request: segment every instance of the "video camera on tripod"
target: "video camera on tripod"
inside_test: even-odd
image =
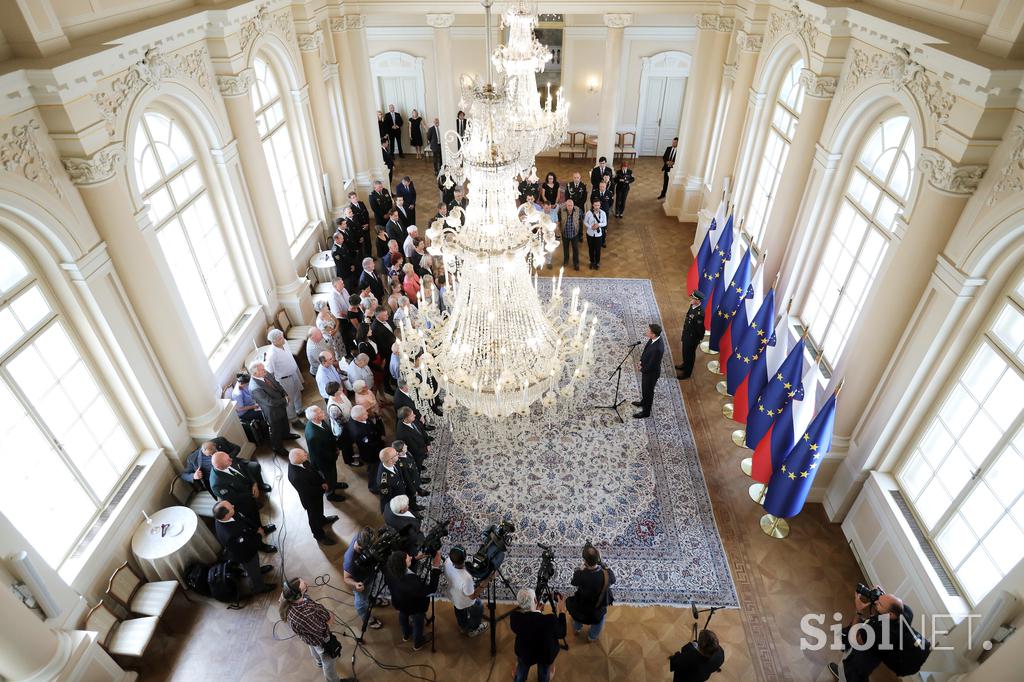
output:
[[[372,577],[385,563],[393,551],[402,547],[403,539],[399,532],[389,527],[383,527],[374,533],[373,538],[367,546],[361,547],[354,559],[354,566],[357,577],[365,582],[365,577]]]
[[[539,601],[548,601],[553,605],[555,600],[555,596],[550,587],[550,579],[554,577],[556,573],[554,562],[554,553],[551,547],[538,542],[537,544],[542,550],[540,565],[538,569],[535,588],[535,593]]]
[[[484,540],[477,552],[471,557],[467,557],[466,568],[476,583],[480,583],[500,568],[504,560],[511,537],[515,532],[515,525],[508,521],[503,521],[496,525],[492,524],[483,534]]]
[[[420,548],[420,552],[426,557],[433,557],[441,548],[443,539],[449,535],[449,527],[451,520],[450,519],[437,523],[432,527],[429,533],[425,536]]]

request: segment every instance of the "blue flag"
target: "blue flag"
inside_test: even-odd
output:
[[[753,363],[757,360],[768,341],[768,334],[775,316],[774,303],[774,289],[770,289],[766,294],[752,320],[747,325],[739,326],[740,315],[745,316],[745,311],[740,313],[734,321],[732,332],[733,351],[728,361],[727,372],[727,385],[729,394],[734,394],[742,381],[750,372]]]
[[[747,447],[754,449],[771,427],[774,421],[796,394],[796,388],[802,386],[804,342],[802,338],[793,348],[774,376],[772,376],[757,398],[756,403],[750,410],[746,423],[746,435],[745,440]]]
[[[722,278],[723,263],[731,258],[731,254],[733,239],[733,216],[729,215],[716,244],[711,250],[700,273],[699,289],[704,295],[708,305],[712,305],[715,282]],[[698,260],[701,253],[698,252]]]
[[[798,514],[802,509],[810,490],[821,459],[831,449],[837,397],[834,392],[820,410],[803,435],[793,447],[778,470],[771,477],[763,505],[766,512],[781,518],[789,518]]]
[[[714,299],[715,311],[711,321],[710,340],[710,350],[719,351],[719,341],[728,327],[731,320],[742,305],[748,291],[750,276],[750,250],[747,248],[728,285],[724,286],[720,294],[717,282],[716,285]],[[725,266],[723,262],[723,270]]]

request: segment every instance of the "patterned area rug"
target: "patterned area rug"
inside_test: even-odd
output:
[[[619,408],[622,424],[613,411],[595,406],[612,404],[616,381],[608,377],[633,341],[642,339],[647,323],[661,320],[650,280],[588,278],[565,280],[565,291],[577,286],[599,315],[596,349],[599,370],[585,380],[574,405],[565,405],[559,413],[543,417],[537,409],[529,418],[501,420],[471,419],[463,410],[448,409],[453,429],[436,439],[428,463],[433,478],[425,531],[438,519],[452,519],[447,546],[460,543],[471,555],[480,547],[486,527],[507,519],[517,528],[501,571],[513,586],[534,586],[541,553],[538,542],[553,547],[557,572],[551,587],[570,595],[569,582],[585,541],[592,540],[616,575],[615,598],[617,604],[686,606],[691,602],[732,608],[739,604],[713,512],[669,351],[664,354],[662,377],[657,384],[652,419],[633,419],[631,401],[639,399],[638,347],[623,366],[621,396],[628,401]],[[498,599],[514,599],[502,584]]]

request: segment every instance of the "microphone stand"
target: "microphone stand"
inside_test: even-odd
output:
[[[595,405],[599,409],[609,409],[614,411],[620,422],[624,424],[624,420],[618,410],[621,405],[625,402],[625,398],[619,399],[622,368],[627,359],[629,359],[634,349],[642,343],[642,341],[638,341],[629,345],[625,354],[620,362],[609,376],[609,381],[613,376],[616,377],[614,398],[611,405]]]

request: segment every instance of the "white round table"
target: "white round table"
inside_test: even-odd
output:
[[[311,257],[310,266],[313,270],[318,283],[329,283],[333,281],[336,275],[335,265],[331,251],[323,251]]]
[[[184,506],[175,506],[160,510],[150,515],[151,525],[144,520],[132,537],[132,551],[148,581],[175,579],[184,586],[184,577],[187,567],[195,562],[211,564],[216,562],[221,550],[220,545],[213,534],[199,519],[196,513]],[[170,524],[166,534],[161,536],[161,524]]]
[[[264,362],[267,353],[271,347],[271,345],[267,344],[252,351],[247,355],[243,366],[247,369],[253,362],[258,360]]]

